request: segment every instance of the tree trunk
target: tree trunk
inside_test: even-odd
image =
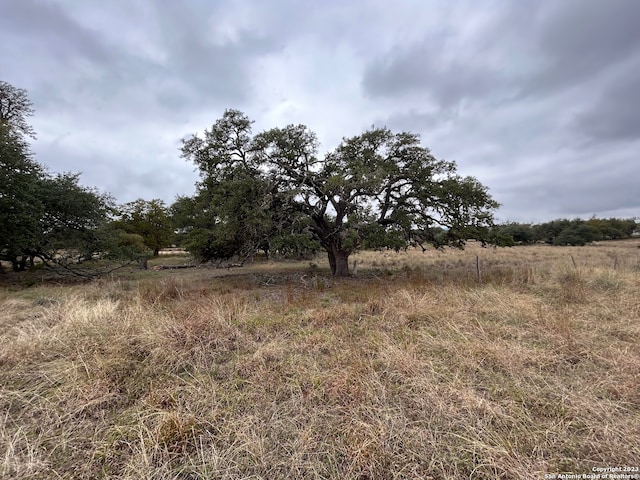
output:
[[[159,248],[155,248],[153,251],[153,256],[154,258],[159,256],[159,252],[160,250]]]
[[[315,224],[314,230],[320,240],[320,242],[327,252],[331,271],[334,277],[345,277],[349,276],[348,258],[352,250],[343,247],[340,226],[333,226],[329,224],[324,216],[313,216]]]
[[[11,260],[12,264],[12,268],[14,272],[21,272],[26,270],[27,264],[27,257],[23,255],[24,256],[16,257]]]
[[[336,247],[327,250],[329,262],[331,269],[331,271],[334,277],[344,277],[349,276],[349,269],[348,262],[349,252]]]

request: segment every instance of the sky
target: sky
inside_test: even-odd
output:
[[[112,194],[118,202],[158,198],[170,205],[178,195],[193,195],[198,175],[193,165],[180,157],[181,140],[210,127],[229,108],[239,109],[255,121],[253,133],[290,124],[305,124],[319,136],[321,154],[333,150],[343,138],[358,135],[373,125],[417,133],[436,158],[456,161],[459,174],[475,176],[501,205],[496,220],[539,223],[557,218],[640,217],[640,0],[357,0],[111,0],[105,3],[82,0],[0,0],[0,79],[27,91],[37,113],[30,120],[38,135],[32,146],[36,159],[54,172],[81,172],[81,183]]]

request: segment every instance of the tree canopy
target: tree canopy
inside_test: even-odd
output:
[[[54,175],[48,174],[43,167],[33,160],[21,140],[7,128],[0,124],[0,225],[0,260],[10,261],[14,270],[23,270],[37,257],[46,262],[62,264],[72,257],[77,261],[91,256],[99,242],[100,227],[106,223],[112,203],[111,197],[80,185],[78,175],[69,173]]]
[[[29,98],[26,90],[17,88],[4,81],[0,81],[0,124],[10,129],[12,134],[21,137],[28,137],[35,138],[35,131],[29,123],[26,119],[34,114],[34,110],[33,105]]]
[[[84,260],[91,259],[95,252],[101,252],[108,256],[122,258],[127,257],[131,252],[131,248],[123,248],[118,234],[107,227],[114,204],[110,196],[79,184],[79,174],[67,173],[52,175],[34,159],[29,147],[28,138],[34,138],[34,130],[27,122],[27,118],[33,114],[33,107],[24,90],[18,89],[5,82],[0,83],[0,260],[11,262],[13,269],[19,271],[33,264],[35,258],[40,258],[45,264],[53,264],[71,271]]]
[[[120,209],[119,219],[114,222],[114,226],[129,234],[141,235],[144,244],[148,249],[152,251],[154,257],[159,255],[159,250],[170,245],[173,234],[173,227],[169,210],[161,199],[153,199],[149,201],[138,199],[138,200],[124,204]]]
[[[44,214],[40,197],[40,187],[45,176],[44,172],[40,165],[33,161],[29,152],[27,143],[6,123],[0,123],[0,226],[0,259],[11,261],[15,269],[19,268],[18,258],[24,253],[33,251],[39,243],[39,219]]]
[[[538,224],[523,224],[512,222],[496,226],[494,230],[495,236],[504,239],[503,245],[529,244],[539,242],[556,245],[585,245],[594,241],[630,238],[638,226],[635,219],[621,219],[615,218],[599,219],[594,216],[587,220],[579,219],[558,219]]]
[[[209,197],[210,220],[207,231],[200,230],[198,234],[209,240],[215,239],[220,231],[268,242],[286,232],[303,232],[326,250],[332,272],[336,277],[349,275],[348,256],[361,247],[404,248],[410,245],[463,246],[467,238],[488,239],[494,210],[498,205],[476,178],[457,175],[455,163],[436,159],[420,142],[419,136],[409,132],[394,133],[386,128],[372,128],[360,135],[344,139],[337,148],[323,156],[318,155],[319,144],[315,134],[303,125],[290,125],[284,128],[274,128],[252,136],[250,118],[236,110],[229,110],[200,138],[197,134],[183,142],[182,157],[195,163],[201,174],[197,197]]]

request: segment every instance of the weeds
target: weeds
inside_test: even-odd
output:
[[[240,478],[477,478],[541,478],[546,473],[590,473],[592,467],[635,464],[640,456],[640,343],[640,308],[634,250],[527,248],[421,254],[386,252],[359,254],[359,279],[332,280],[323,277],[323,267],[277,270],[266,263],[245,276],[207,277],[201,272],[168,273],[156,278],[116,279],[88,284],[0,291],[0,477],[13,478],[235,479]],[[481,256],[482,284],[477,283],[475,256]]]

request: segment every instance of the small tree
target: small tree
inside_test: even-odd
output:
[[[199,215],[197,208],[195,197],[183,196],[177,196],[175,201],[169,208],[169,212],[172,226],[174,230],[174,234],[172,243],[184,247],[186,239],[195,226]]]
[[[203,178],[199,188],[203,192],[227,188],[240,173],[261,183],[263,203],[258,205],[264,216],[273,219],[285,210],[308,220],[309,232],[326,251],[333,276],[348,276],[348,256],[359,248],[373,245],[399,248],[430,243],[437,246],[450,245],[462,248],[467,238],[488,239],[493,219],[492,212],[498,205],[475,178],[457,176],[455,163],[435,159],[427,149],[421,146],[419,136],[405,132],[395,134],[385,128],[373,128],[358,136],[344,139],[337,149],[319,158],[317,137],[303,125],[272,129],[251,137],[251,122],[243,113],[229,109],[205,134],[204,139],[194,136],[183,143],[183,156],[197,164]],[[217,204],[223,210],[229,203],[220,197]],[[256,196],[245,198],[255,206]]]
[[[524,245],[533,243],[535,242],[536,234],[531,225],[512,222],[500,226],[496,229],[498,235],[505,237],[511,237],[513,244],[520,244]]]
[[[98,246],[103,242],[99,237],[101,228],[106,224],[113,205],[113,200],[108,194],[103,194],[92,188],[79,185],[79,174],[64,173],[44,178],[41,183],[40,196],[43,207],[43,214],[39,220],[40,243],[38,249],[38,255],[49,262],[58,263],[64,262],[73,263],[90,260],[94,254],[100,252]]]
[[[154,258],[158,256],[161,249],[170,245],[173,235],[173,226],[169,211],[162,200],[156,199],[149,201],[139,199],[122,206],[119,220],[115,222],[117,226],[127,233],[141,236],[145,244],[153,253]]]

